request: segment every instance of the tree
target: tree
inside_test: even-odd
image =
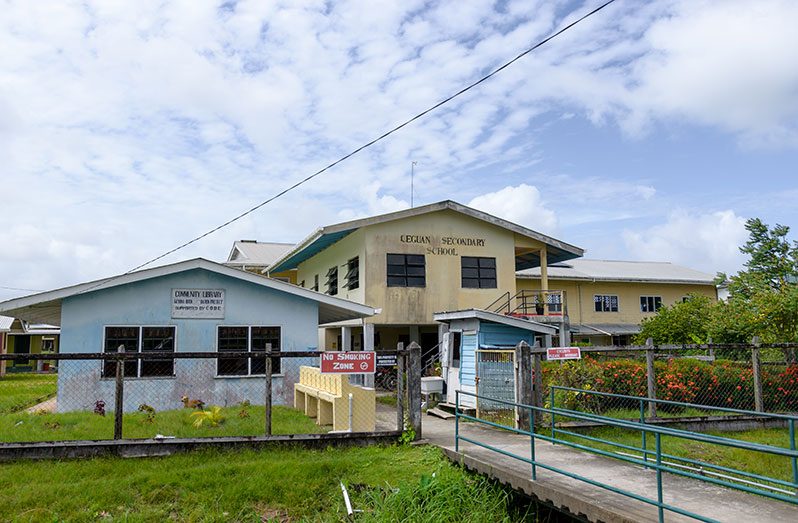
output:
[[[732,277],[729,288],[732,296],[741,295],[746,298],[750,298],[756,293],[766,290],[779,291],[795,285],[798,272],[798,242],[791,242],[786,238],[791,228],[778,224],[772,229],[758,218],[748,219],[745,226],[749,233],[749,239],[739,250],[750,257],[745,263],[746,270],[740,271],[737,275]]]
[[[678,302],[671,306],[664,306],[660,308],[655,316],[644,319],[641,323],[641,331],[636,337],[636,342],[643,344],[647,338],[652,338],[656,344],[669,343],[705,343],[708,337],[710,320],[713,306],[713,302],[709,297],[698,294],[690,294],[689,299],[683,302]]]

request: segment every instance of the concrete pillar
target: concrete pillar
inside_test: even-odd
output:
[[[409,333],[410,343],[414,342],[418,344],[420,344],[420,329],[418,325],[411,325],[409,328]]]
[[[338,350],[345,351],[352,351],[351,342],[351,327],[343,326],[341,329],[341,346]]]
[[[375,332],[374,324],[363,322],[363,350],[368,351],[374,351],[374,330]],[[374,374],[365,374],[364,386],[374,388]]]

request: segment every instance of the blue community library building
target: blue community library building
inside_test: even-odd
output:
[[[61,329],[60,353],[116,352],[121,345],[125,351],[223,352],[263,352],[268,344],[273,351],[283,352],[317,350],[319,324],[361,319],[373,315],[376,311],[370,307],[198,258],[7,301],[0,304],[0,313],[32,322],[59,325]],[[208,404],[231,405],[244,401],[262,405],[265,358],[219,358],[208,359],[179,359],[160,361],[133,361],[125,363],[125,411],[136,410],[144,397],[157,410],[178,408],[184,396],[201,399]],[[108,369],[116,366],[98,360],[60,361],[58,372],[57,412],[91,409],[98,399],[113,404],[115,382]],[[300,365],[315,364],[315,358],[275,358],[272,373],[272,396],[274,404],[291,404]]]

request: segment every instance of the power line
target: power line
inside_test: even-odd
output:
[[[42,290],[38,289],[17,288],[14,287],[0,286],[0,290],[22,291],[27,292],[43,292]]]
[[[247,210],[202,234],[171,249],[127,271],[124,275],[130,274],[191,245],[245,217],[259,209],[320,175],[364,150],[381,141],[412,123],[483,83],[527,55],[603,9],[616,0],[608,0],[591,11],[578,18],[564,27],[528,48],[513,58],[484,76],[435,104],[348,153],[322,168]],[[85,292],[110,281],[117,277],[112,277],[100,281],[93,287]]]
[[[467,86],[370,141],[364,144],[312,174],[308,176],[244,212],[204,233],[150,260],[135,267],[126,273],[133,272],[180,250],[218,231],[243,218],[280,197],[306,183],[330,169],[419,119],[491,78],[525,56],[594,14],[600,11],[616,0],[609,0],[522,52],[515,57],[476,81]]]

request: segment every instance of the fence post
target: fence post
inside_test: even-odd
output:
[[[532,364],[531,351],[530,347],[526,341],[522,341],[515,347],[515,369],[516,403],[524,405],[532,405],[534,400],[533,396],[532,377]],[[530,409],[516,406],[516,415],[517,427],[522,430],[531,431],[533,426],[530,423]]]
[[[114,439],[117,440],[122,439],[122,434],[124,383],[124,361],[121,357],[116,360],[115,393],[114,430]],[[120,345],[117,350],[118,354],[123,354],[125,351],[124,345]]]
[[[265,361],[265,388],[264,393],[265,415],[265,436],[272,436],[272,361],[271,357],[272,353],[272,348],[270,343],[267,343],[265,349],[266,358]]]
[[[653,338],[646,338],[646,345],[647,391],[648,398],[651,400],[656,400],[656,381],[654,363]],[[648,401],[648,407],[649,417],[657,417],[657,405],[655,401]]]
[[[535,347],[536,351],[532,355],[532,362],[534,371],[533,388],[533,405],[536,407],[543,408],[543,388],[542,373],[541,354],[539,345],[537,343]],[[534,416],[535,424],[539,425],[542,421],[543,416]]]
[[[397,430],[404,431],[405,399],[406,367],[407,361],[404,350],[404,343],[400,342],[397,345],[397,379],[396,383],[397,405]]]
[[[421,348],[416,342],[412,342],[409,346],[407,370],[407,393],[410,425],[415,433],[415,438],[419,440],[422,436],[421,417],[421,405],[422,401],[421,394]]]
[[[753,372],[754,397],[755,409],[758,412],[764,412],[763,399],[763,394],[761,378],[761,369],[759,349],[760,345],[760,338],[757,336],[753,336],[752,343],[753,346],[751,356]]]

